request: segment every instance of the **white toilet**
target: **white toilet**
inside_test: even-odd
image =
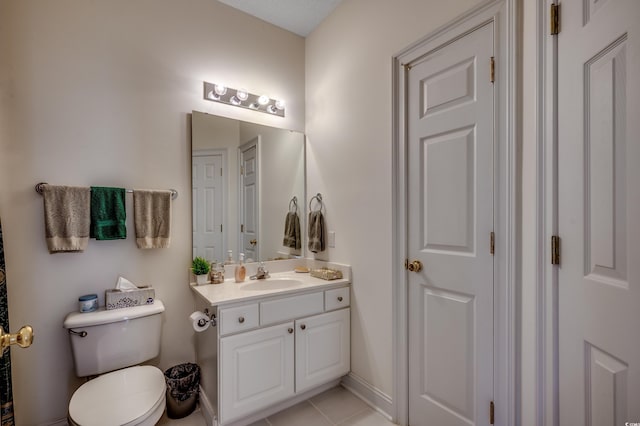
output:
[[[97,311],[86,313],[72,312],[65,317],[64,326],[69,332],[75,367],[76,375],[80,377],[101,375],[88,381],[75,391],[70,401],[68,420],[71,425],[91,426],[138,425],[155,425],[161,417],[165,408],[166,386],[163,372],[156,367],[136,365],[159,355],[160,350],[161,314],[164,310],[164,304],[158,299],[151,305],[110,310],[101,309]]]

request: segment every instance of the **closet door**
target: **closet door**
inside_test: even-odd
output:
[[[412,426],[460,426],[488,424],[493,397],[494,297],[494,266],[491,237],[494,227],[494,90],[489,68],[493,54],[494,24],[490,22],[460,38],[442,45],[431,54],[411,64],[408,74],[408,222],[409,376],[409,421]]]
[[[558,225],[561,242],[561,254],[558,272],[559,369],[559,405],[560,425],[622,425],[640,421],[640,101],[640,0],[563,0],[561,29],[558,38]]]

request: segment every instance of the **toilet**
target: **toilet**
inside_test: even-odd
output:
[[[157,298],[153,304],[134,307],[109,310],[102,309],[87,313],[72,312],[67,315],[64,321],[64,327],[68,330],[74,360],[75,372],[78,377],[98,376],[81,385],[74,393],[69,404],[68,420],[70,425],[91,426],[137,425],[141,426],[154,425],[159,421],[165,409],[166,385],[163,372],[156,367],[137,365],[157,356],[160,349],[161,315],[165,308],[162,302]]]

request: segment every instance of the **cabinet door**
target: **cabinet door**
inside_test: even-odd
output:
[[[348,373],[350,369],[350,309],[348,308],[314,316],[296,321],[296,392],[300,392],[340,377]]]
[[[226,337],[220,339],[220,390],[219,394],[220,410],[220,422],[224,424],[294,395],[294,345],[293,322],[279,325]]]

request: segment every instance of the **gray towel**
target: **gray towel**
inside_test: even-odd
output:
[[[161,248],[168,248],[170,244],[171,230],[171,191],[167,190],[133,190],[134,214],[134,222],[137,246],[142,249]]]
[[[308,243],[308,247],[311,252],[316,253],[321,252],[325,250],[325,224],[323,215],[321,211],[314,211],[309,213],[308,235],[309,239]]]
[[[288,212],[286,217],[285,224],[283,244],[286,247],[293,248],[297,250],[301,248],[300,222],[297,212]]]
[[[42,185],[42,192],[44,204],[45,234],[48,248],[50,253],[63,252],[77,252],[82,251],[87,247],[90,230],[90,187],[85,187]]]

